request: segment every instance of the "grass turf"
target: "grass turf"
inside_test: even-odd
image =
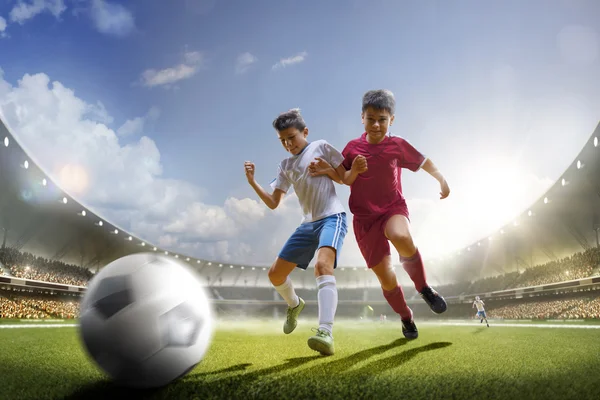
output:
[[[80,344],[75,327],[38,329],[26,328],[0,329],[0,399],[87,399],[116,397],[162,399],[248,399],[325,398],[329,399],[382,398],[515,399],[596,398],[600,385],[599,329],[563,329],[501,326],[493,322],[489,329],[475,321],[469,326],[420,324],[420,338],[409,342],[402,338],[400,323],[337,321],[335,328],[336,355],[324,358],[305,346],[313,321],[301,323],[291,335],[284,335],[281,330],[282,322],[250,321],[246,322],[220,322],[207,356],[190,374],[164,388],[144,391],[123,389],[113,385],[87,357]]]

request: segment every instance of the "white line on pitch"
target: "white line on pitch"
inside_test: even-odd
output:
[[[7,328],[53,328],[72,327],[76,327],[79,325],[77,324],[55,324],[33,325],[20,324],[14,325],[1,325],[0,323],[0,329]]]
[[[566,328],[589,329],[600,329],[600,325],[579,325],[539,324],[529,324],[521,323],[517,324],[503,323],[495,324],[491,323],[490,327],[524,327],[547,328]],[[457,323],[434,322],[423,322],[419,325],[435,325],[458,326],[466,326],[479,327],[483,325],[476,323],[463,323],[455,322]]]

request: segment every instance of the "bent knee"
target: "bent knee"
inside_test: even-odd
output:
[[[333,263],[326,262],[322,261],[317,261],[315,265],[315,276],[328,275],[333,275],[334,270],[334,266]]]

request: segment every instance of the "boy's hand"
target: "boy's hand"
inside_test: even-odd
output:
[[[244,164],[245,168],[245,172],[248,182],[251,183],[254,181],[255,166],[254,163],[247,161]]]
[[[314,161],[311,162],[308,168],[310,175],[313,176],[327,175],[328,174],[328,170],[332,169],[331,165],[326,161],[318,157],[316,157]]]
[[[445,179],[440,183],[441,190],[440,195],[441,196],[440,199],[444,199],[448,197],[450,193],[450,190],[448,185]]]
[[[355,157],[352,163],[351,170],[352,170],[360,174],[365,172],[368,170],[367,161],[365,157],[361,155],[357,155],[359,156]]]

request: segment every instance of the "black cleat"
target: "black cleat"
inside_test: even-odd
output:
[[[409,340],[417,339],[418,335],[418,331],[413,319],[412,318],[409,320],[401,320],[402,324],[402,331],[403,335]]]
[[[421,296],[429,306],[434,313],[440,314],[446,311],[447,305],[443,297],[436,292],[435,290],[428,286],[424,288],[420,293]]]

